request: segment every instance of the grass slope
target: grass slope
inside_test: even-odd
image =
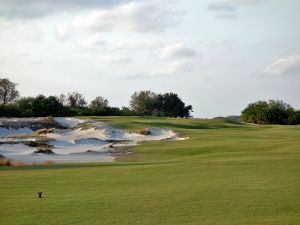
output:
[[[172,225],[179,224],[200,224],[223,225],[260,224],[293,225],[300,224],[300,126],[261,126],[230,123],[221,120],[177,119],[166,119],[131,117],[96,117],[99,119],[118,127],[130,130],[137,130],[149,127],[170,127],[183,136],[189,136],[190,140],[180,141],[172,141],[150,142],[134,147],[132,157],[113,163],[56,165],[31,167],[0,167],[0,225],[13,225],[82,224],[86,225],[113,224],[131,225],[152,224]],[[37,199],[37,191],[43,191],[44,199]]]

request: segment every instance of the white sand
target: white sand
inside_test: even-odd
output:
[[[9,144],[0,145],[0,151],[2,155],[8,158],[15,160],[21,161],[24,163],[41,163],[49,160],[53,162],[60,163],[74,163],[95,162],[112,162],[114,159],[114,157],[108,154],[96,153],[91,153],[69,154],[43,154],[33,153],[34,148],[21,144],[17,144],[13,145]]]
[[[156,141],[170,139],[179,140],[183,140],[183,138],[178,138],[175,132],[169,129],[159,128],[149,128],[150,134],[148,135],[144,135],[132,132],[127,132],[123,130],[115,128],[105,123],[94,120],[83,120],[72,118],[67,118],[59,117],[54,119],[55,122],[67,128],[68,129],[55,129],[55,132],[44,135],[53,140],[48,143],[54,146],[52,150],[55,154],[40,154],[32,153],[37,149],[22,144],[4,144],[0,145],[0,153],[6,157],[9,158],[22,161],[26,163],[37,162],[41,162],[47,160],[51,160],[55,162],[111,162],[114,158],[112,153],[116,147],[129,146],[133,146],[143,141]],[[19,134],[30,134],[34,131],[28,128],[10,129],[4,128],[0,128],[0,142],[13,141],[8,136]],[[33,140],[29,138],[27,139],[14,139],[16,143],[23,141]]]
[[[74,118],[62,117],[56,117],[55,116],[54,121],[61,125],[65,127],[72,128],[80,124],[81,123],[85,122],[84,121],[79,119]]]
[[[0,137],[7,137],[17,135],[31,134],[34,131],[29,128],[17,128],[19,129],[8,128],[0,127]]]

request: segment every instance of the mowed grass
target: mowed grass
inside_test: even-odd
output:
[[[173,129],[182,137],[189,136],[189,140],[179,141],[170,140],[144,143],[132,149],[133,153],[130,157],[121,157],[117,163],[100,163],[18,167],[0,167],[0,224],[7,225],[62,225],[117,224],[126,225],[159,224],[165,225],[186,224],[237,225],[252,224],[296,225],[300,223],[300,126],[264,126],[237,124],[219,120],[142,118],[138,117],[94,117],[115,126],[133,131],[151,127],[168,127]],[[37,191],[43,191],[44,198],[37,199]]]

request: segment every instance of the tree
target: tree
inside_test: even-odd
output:
[[[108,102],[109,104],[108,100],[100,96],[98,96],[92,101],[91,102],[89,106],[92,109],[103,108],[107,108],[108,106]]]
[[[297,119],[299,118],[298,111],[296,111],[288,104],[282,101],[278,100],[269,100],[268,102],[264,101],[259,101],[254,103],[250,103],[242,112],[241,119],[245,122],[263,124],[299,124],[300,121]]]
[[[59,97],[58,98],[59,102],[63,105],[65,105],[63,106],[67,105],[67,99],[66,95],[62,93],[62,95],[61,93]]]
[[[4,104],[4,105],[15,100],[19,97],[19,92],[20,91],[16,90],[17,84],[10,81],[9,79],[5,78],[4,79],[0,79],[0,104]]]
[[[156,95],[155,93],[148,90],[144,90],[146,91],[135,92],[131,97],[130,104],[130,108],[135,112],[140,115],[152,115],[154,102],[154,99]]]
[[[162,94],[158,94],[154,97],[153,106],[153,110],[152,114],[155,116],[167,116],[165,115],[164,104],[164,96]]]
[[[132,116],[136,115],[135,112],[134,112],[127,107],[123,106],[120,111],[120,114],[123,116]]]
[[[20,110],[21,111],[20,116],[25,117],[29,117],[34,116],[33,106],[34,102],[34,98],[32,97],[22,97],[24,98],[20,98],[16,103],[18,106],[18,107]]]
[[[16,103],[18,106],[20,113],[21,111],[21,116],[59,116],[63,109],[63,105],[59,102],[58,98],[54,96],[45,97],[44,95],[39,95],[36,97],[28,97],[19,99]]]
[[[177,94],[173,93],[166,93],[162,95],[160,99],[161,99],[160,107],[162,108],[158,109],[163,113],[164,116],[175,117],[190,117],[190,111],[192,111],[192,107],[191,105],[185,106],[185,103],[181,100]]]
[[[33,104],[32,109],[34,113],[34,116],[55,116],[59,115],[62,110],[63,106],[59,101],[57,97],[53,96],[46,97],[43,95],[39,95],[33,100]]]
[[[242,121],[252,123],[257,123],[262,124],[267,122],[269,120],[267,119],[268,113],[268,103],[265,101],[257,101],[259,102],[251,103],[242,111],[242,113],[241,117]]]
[[[177,94],[173,93],[157,94],[153,92],[149,91],[141,91],[139,92],[135,92],[131,97],[130,106],[133,111],[139,115],[151,115],[156,116],[179,117],[190,117],[190,112],[193,110],[191,105],[186,106],[184,102],[179,98]]]
[[[84,107],[87,103],[84,97],[81,93],[77,92],[71,92],[73,93],[68,93],[67,100],[67,102],[68,106],[76,108],[77,107]]]

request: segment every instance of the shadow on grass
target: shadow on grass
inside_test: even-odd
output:
[[[238,124],[186,124],[167,122],[162,122],[158,121],[156,122],[131,122],[134,124],[142,125],[146,125],[150,127],[164,127],[182,129],[214,129],[231,128],[236,128],[239,126],[235,126]]]
[[[16,166],[6,166],[0,167],[0,172],[3,171],[18,171],[43,170],[47,170],[68,169],[91,168],[122,167],[143,166],[148,166],[161,165],[179,163],[183,163],[188,161],[184,160],[172,160],[174,161],[170,161],[148,162],[107,162],[85,163],[60,163],[49,165],[27,165],[15,167]]]

